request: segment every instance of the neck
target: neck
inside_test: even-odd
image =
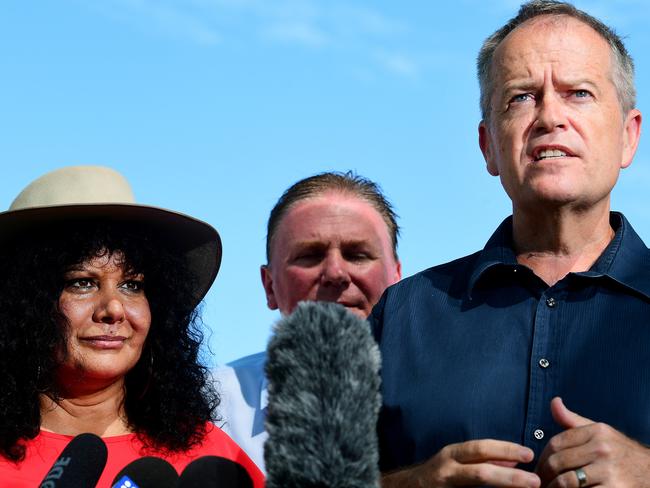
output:
[[[513,212],[513,238],[517,261],[529,267],[551,287],[571,272],[581,272],[589,269],[612,240],[614,233],[609,221],[609,201],[604,208],[593,208],[579,211],[562,208],[528,211],[516,208]]]
[[[125,434],[130,432],[123,407],[124,393],[123,381],[121,380],[101,389],[90,392],[62,392],[61,396],[55,399],[42,394],[40,398],[41,420],[41,426],[43,430],[55,432],[61,434],[75,436],[82,433],[91,433],[104,437]]]

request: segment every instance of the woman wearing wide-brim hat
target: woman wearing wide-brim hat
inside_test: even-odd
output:
[[[82,166],[64,168],[44,175],[25,188],[7,211],[0,214],[0,370],[4,375],[0,392],[0,479],[3,486],[36,487],[73,437],[86,431],[102,437],[108,447],[108,461],[97,486],[110,486],[116,474],[133,460],[149,454],[168,460],[178,472],[198,456],[216,455],[237,461],[245,467],[257,487],[263,485],[263,476],[241,449],[210,421],[219,400],[198,357],[202,336],[196,308],[216,277],[221,258],[221,245],[218,233],[210,225],[180,213],[135,203],[128,182],[118,173],[106,167]]]

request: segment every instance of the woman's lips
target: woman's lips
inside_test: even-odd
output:
[[[95,348],[100,349],[118,349],[122,347],[127,337],[119,336],[90,336],[92,337],[86,337],[80,338],[81,342]]]

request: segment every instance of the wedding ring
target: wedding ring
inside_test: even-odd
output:
[[[578,468],[574,470],[574,471],[578,480],[578,486],[581,487],[585,486],[587,483],[587,477],[585,472],[583,468]]]

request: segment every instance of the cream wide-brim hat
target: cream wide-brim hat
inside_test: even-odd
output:
[[[55,170],[40,177],[28,185],[15,199],[8,210],[0,213],[0,248],[24,232],[32,232],[38,228],[65,222],[100,220],[119,223],[136,224],[144,231],[161,240],[161,244],[182,255],[194,280],[195,307],[203,298],[215,279],[221,263],[222,250],[220,236],[211,225],[187,215],[165,209],[136,203],[132,190],[127,180],[119,173],[111,168],[99,166],[72,166]]]

